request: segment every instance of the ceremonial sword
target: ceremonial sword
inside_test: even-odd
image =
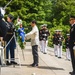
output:
[[[10,0],[4,7],[3,9],[5,10],[8,5],[10,4],[12,0]]]

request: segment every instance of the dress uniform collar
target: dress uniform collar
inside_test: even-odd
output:
[[[74,22],[71,26],[72,28],[75,24],[75,23]]]
[[[74,24],[72,24],[71,26],[72,28]]]

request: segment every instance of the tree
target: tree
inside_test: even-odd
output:
[[[8,6],[6,9],[6,13],[5,17],[10,13],[14,15],[14,22],[16,25],[16,20],[18,16],[22,19],[23,23],[23,26],[26,28],[27,26],[28,30],[26,29],[26,31],[25,29],[26,33],[30,31],[31,27],[30,29],[30,23],[32,20],[36,20],[37,21],[37,25],[39,29],[41,27],[39,26],[45,23],[48,25],[48,29],[53,31],[55,29],[62,29],[64,32],[64,35],[66,35],[65,31],[66,32],[69,32],[67,31],[68,29],[66,28],[69,28],[69,19],[70,15],[75,15],[75,1],[73,0],[12,0],[12,1]],[[4,7],[9,1],[10,0],[0,0],[0,6]]]
[[[75,6],[75,1],[73,0],[52,0],[53,7],[52,8],[52,17],[51,17],[53,21],[54,17],[57,21],[57,23],[59,26],[61,21],[62,23],[60,24],[64,25],[68,25],[70,23],[68,22],[69,20],[70,15],[75,15],[75,8],[74,10]],[[56,1],[56,2],[55,3],[55,1]]]

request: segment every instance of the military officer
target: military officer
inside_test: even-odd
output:
[[[69,21],[71,26],[70,31],[70,36],[69,45],[71,57],[72,66],[73,70],[74,71],[70,72],[71,75],[75,75],[75,16],[71,16]]]
[[[41,25],[41,29],[39,31],[39,37],[40,47],[40,51],[43,52],[42,46],[43,47],[42,43],[43,37],[42,35],[43,25]]]
[[[53,36],[53,40],[54,48],[54,53],[57,58],[57,53],[59,48],[58,45],[58,30],[55,30],[55,32]]]
[[[61,30],[59,30],[58,33],[58,46],[59,46],[58,50],[57,54],[58,52],[58,58],[61,58],[62,56],[62,42],[64,38],[63,37],[61,33]]]
[[[16,41],[15,41],[15,38],[13,36],[14,35],[14,25],[12,21],[13,21],[14,17],[11,14],[8,14],[8,16],[7,16],[7,22],[9,24],[9,28],[7,33],[6,36],[4,37],[4,41],[6,41],[6,44],[8,44],[6,48],[6,59],[9,59],[9,51],[10,51],[10,59],[11,59],[11,61],[8,60],[6,61],[6,65],[17,64],[14,59],[15,59],[15,47],[16,47]],[[11,42],[8,44],[9,41]],[[13,37],[13,38],[12,37]],[[12,39],[11,38],[12,38]],[[10,39],[11,39],[11,40]]]
[[[47,24],[45,24],[43,25],[42,34],[42,49],[44,54],[48,53],[47,52],[48,39],[48,37],[50,34],[48,29],[47,28]]]
[[[69,60],[70,60],[70,53],[69,44],[70,36],[71,35],[67,34],[67,38],[65,39],[66,51],[66,59]]]

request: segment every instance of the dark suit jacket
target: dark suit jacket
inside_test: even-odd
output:
[[[70,48],[74,48],[72,47],[75,46],[75,24],[71,27],[70,31],[70,35],[69,46]]]

